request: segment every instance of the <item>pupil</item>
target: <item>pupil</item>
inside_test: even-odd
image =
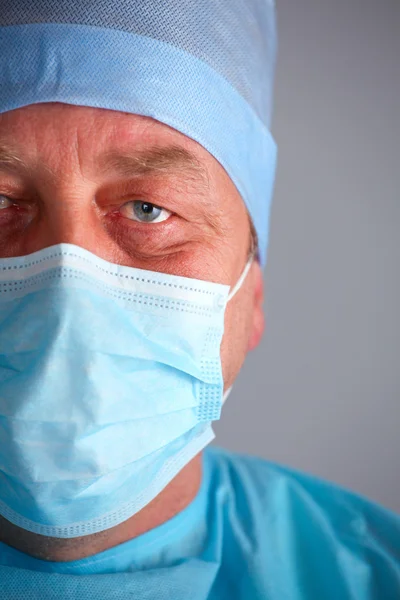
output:
[[[146,214],[151,214],[153,211],[153,205],[148,203],[142,203],[141,207],[142,211]]]

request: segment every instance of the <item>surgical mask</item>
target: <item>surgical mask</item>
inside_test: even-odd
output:
[[[240,288],[251,265],[251,259],[231,294],[225,285],[121,266],[107,262],[81,248],[67,244],[61,244],[27,256],[0,260],[0,514],[19,527],[41,535],[64,538],[88,535],[116,526],[138,512],[163,490],[179,471],[214,438],[210,422],[219,419],[223,398],[223,383],[220,353],[226,304]]]

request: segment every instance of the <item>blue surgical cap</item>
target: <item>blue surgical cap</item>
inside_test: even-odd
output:
[[[261,262],[265,264],[268,235],[268,225],[276,162],[276,145],[269,131],[276,46],[274,5],[272,0],[0,0],[0,113],[35,103],[57,102],[116,110],[151,117],[172,127],[198,142],[214,156],[226,170],[245,202],[258,235]]]

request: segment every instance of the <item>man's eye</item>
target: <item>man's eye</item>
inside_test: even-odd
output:
[[[11,199],[10,199],[6,196],[0,194],[0,211],[4,209],[10,208],[10,207],[14,205],[14,204]]]
[[[171,216],[171,212],[148,202],[138,200],[136,201],[131,201],[126,203],[119,209],[121,214],[125,217],[129,219],[141,222],[158,223],[166,220]]]

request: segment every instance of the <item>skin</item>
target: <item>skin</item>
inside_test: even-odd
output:
[[[108,261],[128,266],[227,284],[233,287],[240,276],[247,261],[251,236],[251,228],[246,208],[236,188],[223,168],[202,146],[171,128],[150,118],[106,110],[52,103],[29,106],[0,115],[0,142],[12,146],[14,157],[18,159],[17,168],[0,168],[0,258],[25,255],[62,242],[78,245]],[[56,561],[71,561],[95,554],[134,538],[172,518],[194,499],[201,481],[201,458],[200,454],[185,467],[169,485],[144,509],[125,522],[104,532],[75,539],[57,539],[33,534],[17,527],[0,517],[0,541],[41,559]],[[233,384],[248,351],[258,345],[264,328],[262,274],[259,264],[254,261],[241,289],[227,306],[221,354],[225,390]],[[140,174],[132,177],[99,167],[95,162],[104,150],[142,150],[155,145],[161,148],[172,145],[188,150],[195,156],[205,176],[205,182],[201,182],[186,169]],[[129,218],[128,202],[141,199],[172,212],[170,217],[159,223],[142,223]]]

